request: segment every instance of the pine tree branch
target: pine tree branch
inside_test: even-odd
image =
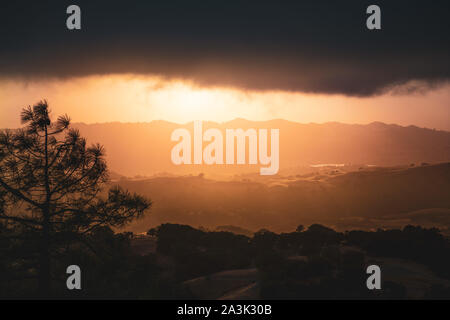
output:
[[[17,217],[13,217],[9,216],[2,214],[4,215],[0,215],[0,219],[7,220],[9,220],[17,222],[30,224],[37,225],[41,225],[41,223],[37,221],[23,218]]]
[[[0,178],[0,185],[5,189],[17,197],[34,206],[41,209],[43,208],[41,204],[29,198],[24,195],[20,191],[16,189],[11,187],[7,184]]]

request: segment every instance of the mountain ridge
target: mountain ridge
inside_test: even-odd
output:
[[[450,132],[410,126],[406,127],[375,122],[365,125],[334,123],[318,124],[302,124],[287,120],[251,121],[243,119],[237,119],[220,124],[208,121],[203,122],[203,130],[210,128],[217,128],[223,132],[228,128],[253,128],[280,129],[280,170],[293,167],[327,163],[366,164],[385,166],[401,165],[426,162],[435,163],[450,161]],[[170,139],[172,131],[178,128],[185,128],[193,132],[193,122],[182,125],[162,120],[143,123],[116,123],[89,124],[75,123],[71,126],[80,130],[82,136],[86,137],[88,144],[99,143],[105,147],[108,162],[110,169],[126,176],[143,175],[151,175],[163,172],[178,174],[196,174],[203,173],[238,174],[259,171],[259,165],[209,165],[174,165],[171,161],[171,150],[176,143]]]
[[[267,123],[281,122],[294,125],[315,126],[338,125],[346,126],[365,127],[371,126],[388,127],[411,128],[422,129],[437,132],[443,132],[450,133],[450,130],[436,129],[435,128],[421,127],[413,124],[407,125],[402,125],[394,123],[388,123],[380,121],[374,121],[367,123],[349,123],[336,121],[318,122],[301,122],[289,120],[281,118],[266,120],[251,120],[244,118],[236,118],[234,119],[220,122],[209,120],[202,120],[203,123],[216,124],[220,126],[228,124],[233,124],[237,122],[256,123],[262,124]],[[193,121],[181,123],[174,122],[162,119],[156,119],[156,120],[137,122],[123,122],[119,121],[87,123],[85,122],[73,122],[72,126],[111,125],[143,125],[162,124],[160,123],[179,126],[185,126],[192,125]]]

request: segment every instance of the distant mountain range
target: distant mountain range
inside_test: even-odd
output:
[[[223,133],[229,128],[280,129],[280,172],[289,168],[325,163],[358,165],[363,164],[386,166],[401,165],[426,162],[433,163],[450,161],[450,132],[421,128],[414,126],[403,127],[398,125],[376,122],[365,125],[335,123],[313,124],[304,124],[283,120],[275,120],[258,122],[241,119],[236,119],[225,123],[203,122],[203,130],[210,128],[219,128]],[[144,175],[148,176],[160,173],[186,174],[208,173],[231,173],[256,172],[260,165],[228,166],[185,165],[177,166],[172,164],[170,156],[171,149],[177,143],[170,140],[172,130],[183,127],[193,132],[193,122],[182,125],[165,121],[153,121],[148,123],[115,123],[87,124],[77,123],[72,126],[78,128],[83,136],[87,138],[88,143],[101,143],[105,148],[110,169],[126,176]]]

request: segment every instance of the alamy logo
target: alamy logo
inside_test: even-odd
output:
[[[377,265],[371,265],[367,267],[366,272],[368,274],[370,274],[366,282],[367,287],[369,290],[380,289],[381,289],[381,270],[379,266]]]
[[[189,130],[182,128],[177,129],[172,132],[171,141],[180,141],[173,148],[171,152],[171,159],[173,163],[177,165],[186,164],[202,164],[211,165],[215,164],[240,165],[246,164],[246,147],[248,139],[248,164],[260,164],[264,166],[260,168],[260,175],[273,175],[277,173],[279,169],[279,129],[270,129],[270,156],[268,153],[269,138],[267,129],[248,129],[245,131],[242,129],[226,129],[225,139],[226,143],[224,156],[224,140],[222,132],[218,129],[214,128],[210,128],[203,133],[202,125],[202,121],[194,121],[194,137],[193,160],[192,155],[191,134]],[[209,143],[203,150],[203,142],[209,142]]]
[[[71,265],[67,267],[66,272],[66,273],[71,275],[66,279],[66,285],[69,290],[71,290],[75,289],[80,290],[81,288],[81,270],[79,266],[77,265]]]
[[[75,5],[71,5],[66,9],[66,13],[71,15],[67,18],[66,23],[66,25],[69,30],[80,30],[81,28],[81,10],[79,6]]]
[[[366,25],[369,30],[380,30],[381,28],[381,10],[379,6],[377,5],[371,5],[367,7],[366,12],[366,13],[371,15],[366,19]]]

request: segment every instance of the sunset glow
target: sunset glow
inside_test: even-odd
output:
[[[167,80],[153,76],[117,75],[73,78],[62,80],[42,80],[38,82],[21,80],[0,80],[0,127],[19,127],[17,115],[21,108],[44,98],[48,99],[54,114],[69,113],[75,122],[95,123],[100,122],[149,122],[153,120],[164,120],[179,123],[184,123],[196,120],[209,120],[219,122],[229,121],[235,118],[244,118],[256,121],[280,118],[303,123],[315,122],[320,123],[334,121],[348,123],[369,123],[375,121],[450,130],[449,114],[450,92],[448,85],[426,93],[417,93],[405,95],[388,93],[383,95],[359,98],[340,95],[309,94],[283,91],[252,91],[221,87],[200,87],[188,81],[182,80]]]
[[[450,46],[449,1],[307,1],[160,1],[156,0],[36,1],[1,1],[0,33],[0,300],[140,301],[146,312],[171,319],[262,318],[287,319],[304,315],[304,301],[313,301],[314,312],[320,311],[315,301],[345,301],[450,300]]]

